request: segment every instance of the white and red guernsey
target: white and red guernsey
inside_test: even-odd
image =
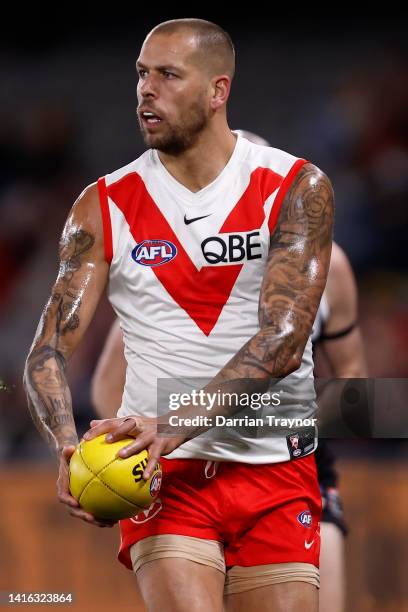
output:
[[[256,145],[239,136],[232,156],[220,175],[210,184],[194,194],[172,177],[161,162],[156,150],[148,150],[136,160],[98,181],[103,220],[106,259],[110,262],[109,298],[120,320],[124,336],[127,371],[125,388],[118,416],[136,414],[157,417],[157,379],[200,377],[210,381],[248,340],[259,331],[258,308],[260,290],[269,248],[270,237],[276,225],[281,203],[296,174],[305,161],[277,149]],[[299,426],[279,438],[267,435],[267,424],[256,431],[230,427],[213,427],[211,431],[188,441],[171,454],[169,458],[195,458],[260,463],[285,461],[315,450],[315,436],[299,431]],[[311,343],[309,338],[300,368],[273,387],[273,393],[279,391],[281,405],[256,411],[249,409],[250,417],[259,418],[267,414],[289,418],[310,418],[314,412],[313,365]]]

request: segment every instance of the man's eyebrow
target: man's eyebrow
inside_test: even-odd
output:
[[[164,65],[155,66],[154,69],[160,71],[167,71],[182,72],[182,69],[174,65],[168,64]],[[147,66],[142,63],[143,62],[136,61],[136,68],[139,69],[147,69]]]

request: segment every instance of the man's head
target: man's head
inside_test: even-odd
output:
[[[139,78],[137,91],[138,97],[138,119],[146,145],[174,155],[181,153],[193,146],[201,134],[215,117],[226,116],[226,105],[235,68],[234,49],[229,35],[217,25],[200,19],[178,19],[159,24],[149,33],[144,42],[137,63]]]

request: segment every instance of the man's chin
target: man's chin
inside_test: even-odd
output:
[[[142,130],[142,135],[146,148],[151,149],[155,149],[161,152],[174,155],[178,155],[186,150],[186,146],[184,141],[173,138],[169,138],[162,135],[154,134],[150,134],[144,130]]]
[[[155,135],[146,133],[147,132],[143,132],[142,135],[145,144],[147,148],[152,149],[160,149],[163,142],[163,139]]]

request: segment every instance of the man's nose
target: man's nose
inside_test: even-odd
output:
[[[158,93],[157,83],[153,76],[149,75],[144,78],[143,80],[139,81],[138,89],[138,93],[144,98],[149,97],[157,97]]]

